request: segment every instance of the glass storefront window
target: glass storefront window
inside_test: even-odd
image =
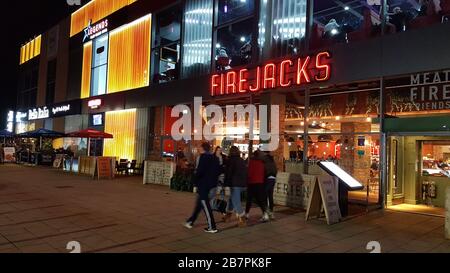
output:
[[[379,168],[380,160],[380,134],[369,134],[349,132],[345,134],[309,134],[310,141],[308,147],[308,173],[312,175],[320,175],[325,174],[317,164],[322,161],[331,161],[337,164],[362,184],[365,187],[359,191],[353,191],[349,193],[349,200],[356,202],[374,204],[378,203],[380,184]]]
[[[220,25],[234,20],[238,18],[244,17],[253,14],[255,5],[254,0],[218,0],[218,24]]]
[[[253,19],[248,19],[234,24],[219,28],[217,32],[216,54],[215,61],[217,70],[226,70],[235,67],[251,63],[252,53],[252,45]]]
[[[258,43],[260,48],[260,56],[265,60],[276,57],[300,53],[301,46],[301,42],[305,35],[306,30],[307,0],[268,0],[266,1],[261,1],[260,12],[260,16],[258,25],[259,31]]]
[[[377,204],[379,199],[380,181],[379,171],[380,157],[380,125],[377,120],[380,110],[379,90],[376,82],[366,82],[365,87],[371,86],[370,90],[350,91],[343,90],[327,95],[324,90],[312,90],[309,105],[307,121],[308,125],[308,145],[307,149],[308,167],[308,173],[312,175],[320,175],[324,173],[317,163],[323,161],[333,161],[364,185],[364,190],[349,192],[349,198],[352,202],[368,204]]]
[[[185,4],[185,9],[183,21],[184,28],[183,35],[184,39],[183,44],[183,51],[181,72],[183,78],[193,77],[209,73],[211,66],[212,29],[213,25],[213,1],[209,0],[188,0]]]
[[[425,176],[441,177],[450,178],[450,141],[448,140],[442,141],[424,141],[422,144],[422,175]]]
[[[181,33],[181,6],[178,5],[156,15],[156,22],[154,32],[154,37],[152,49],[153,54],[152,75],[153,83],[159,83],[168,82],[179,78],[180,45]]]

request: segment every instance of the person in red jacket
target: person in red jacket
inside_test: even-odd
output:
[[[263,215],[261,219],[262,222],[266,222],[270,220],[267,210],[267,200],[265,188],[265,170],[264,163],[261,157],[260,151],[256,150],[254,153],[252,158],[250,159],[248,169],[248,187],[247,192],[246,215],[249,219],[249,214],[252,204],[253,198],[255,198],[258,205],[261,209]]]

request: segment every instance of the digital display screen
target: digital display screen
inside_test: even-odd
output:
[[[362,184],[349,174],[336,164],[332,162],[328,162],[324,161],[325,162],[320,162],[319,165],[320,166],[326,171],[330,174],[336,176],[341,181],[347,185],[350,189],[355,190],[363,189],[364,187]]]
[[[102,126],[103,124],[103,115],[101,114],[97,114],[92,116],[92,122],[94,126]]]

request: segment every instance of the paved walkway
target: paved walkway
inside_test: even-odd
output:
[[[12,165],[0,166],[0,252],[58,252],[67,253],[66,246],[69,241],[78,241],[82,246],[81,252],[142,252],[146,253],[165,252],[199,253],[224,252],[240,253],[251,252],[286,252],[290,253],[305,252],[368,252],[365,247],[369,241],[379,241],[383,252],[450,252],[450,241],[443,238],[444,222],[443,218],[388,211],[379,211],[332,226],[328,226],[322,221],[316,220],[309,222],[304,222],[304,213],[286,208],[278,208],[276,221],[262,225],[257,222],[259,212],[255,209],[251,218],[251,226],[246,228],[236,228],[235,223],[227,224],[218,222],[222,232],[215,234],[205,234],[203,230],[205,219],[200,217],[198,225],[194,230],[186,230],[180,225],[191,212],[194,201],[194,195],[186,193],[177,193],[158,186],[143,186],[139,178],[123,178],[112,181],[94,181],[89,178],[66,174],[52,169],[24,167]]]

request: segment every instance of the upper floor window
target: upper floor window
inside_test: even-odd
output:
[[[213,5],[214,1],[210,0],[187,0],[185,3],[185,9],[183,21],[184,30],[183,35],[184,38],[183,43],[182,70],[182,75],[184,78],[196,76],[209,73],[211,66],[212,26],[213,28]]]
[[[217,70],[227,70],[233,67],[244,65],[251,62],[255,46],[253,43],[255,23],[254,17],[255,11],[255,0],[218,0],[218,10],[216,30],[217,36],[215,46],[215,66]]]
[[[156,15],[154,22],[154,28],[153,32],[154,36],[152,44],[152,53],[153,57],[152,72],[152,80],[156,83],[161,83],[179,79],[180,44],[181,34],[181,19],[182,13],[180,4]]]
[[[392,33],[406,31],[412,29],[416,29],[434,24],[448,22],[450,17],[450,0],[387,0],[386,14],[387,22],[387,33]]]
[[[294,55],[300,53],[301,42],[305,36],[306,28],[307,0],[264,0],[266,1],[261,1],[259,23],[258,22],[259,33],[258,42],[260,50],[260,56],[264,59],[268,59],[288,55]],[[314,3],[321,2],[323,1],[314,1]]]
[[[368,5],[366,0],[352,1],[346,0],[338,3],[330,1],[315,3],[314,8],[314,20],[310,43],[311,47],[327,46],[333,43],[340,42],[346,42],[349,40],[356,40],[368,34],[372,31],[372,25],[380,25],[381,23],[379,12],[381,6],[377,5],[377,1],[373,1],[373,5]]]
[[[57,60],[55,59],[48,62],[47,73],[47,77],[46,98],[46,103],[47,105],[55,103],[56,78],[57,70]]]
[[[92,73],[91,96],[96,96],[106,94],[107,80],[107,74],[108,52],[108,34],[104,34],[94,40],[93,45],[93,50]]]
[[[219,0],[218,7],[218,24],[220,25],[234,20],[246,16],[253,15],[255,7],[255,3],[254,0]]]

